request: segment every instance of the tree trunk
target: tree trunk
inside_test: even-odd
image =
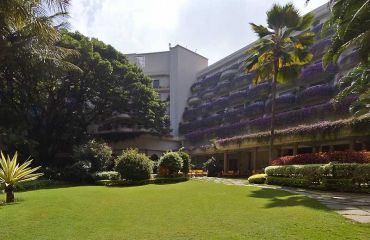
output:
[[[14,196],[14,187],[11,185],[9,185],[5,187],[6,199],[6,203],[11,203],[15,201]]]
[[[269,163],[270,165],[274,157],[274,147],[275,127],[275,107],[276,91],[277,71],[277,64],[273,64],[275,65],[275,72],[272,80],[271,91],[271,111],[270,128],[270,132],[269,151]]]

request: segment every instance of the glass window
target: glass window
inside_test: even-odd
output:
[[[156,89],[160,88],[160,81],[158,80],[153,80],[153,88],[157,88]]]

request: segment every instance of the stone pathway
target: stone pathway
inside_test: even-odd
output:
[[[218,183],[222,183],[227,185],[250,186],[264,188],[283,190],[294,194],[298,194],[303,195],[316,200],[345,217],[354,221],[362,223],[370,223],[370,194],[345,193],[341,192],[329,192],[310,190],[297,188],[277,186],[272,186],[256,184],[249,184],[247,180],[241,179],[218,178],[214,177],[197,177],[192,179],[206,181],[210,181]]]

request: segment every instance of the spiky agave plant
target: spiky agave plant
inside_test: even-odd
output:
[[[32,163],[32,159],[28,160],[22,164],[17,163],[18,153],[17,155],[17,151],[12,158],[8,155],[5,157],[1,151],[0,166],[0,184],[4,186],[5,191],[6,195],[6,202],[9,203],[14,202],[14,189],[16,184],[22,182],[34,180],[43,175],[42,173],[35,173],[40,167],[33,168],[29,165]]]

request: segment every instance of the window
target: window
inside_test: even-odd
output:
[[[143,68],[145,67],[145,56],[137,56],[136,59],[137,64]]]
[[[153,88],[157,89],[160,88],[160,81],[158,80],[153,80]]]

